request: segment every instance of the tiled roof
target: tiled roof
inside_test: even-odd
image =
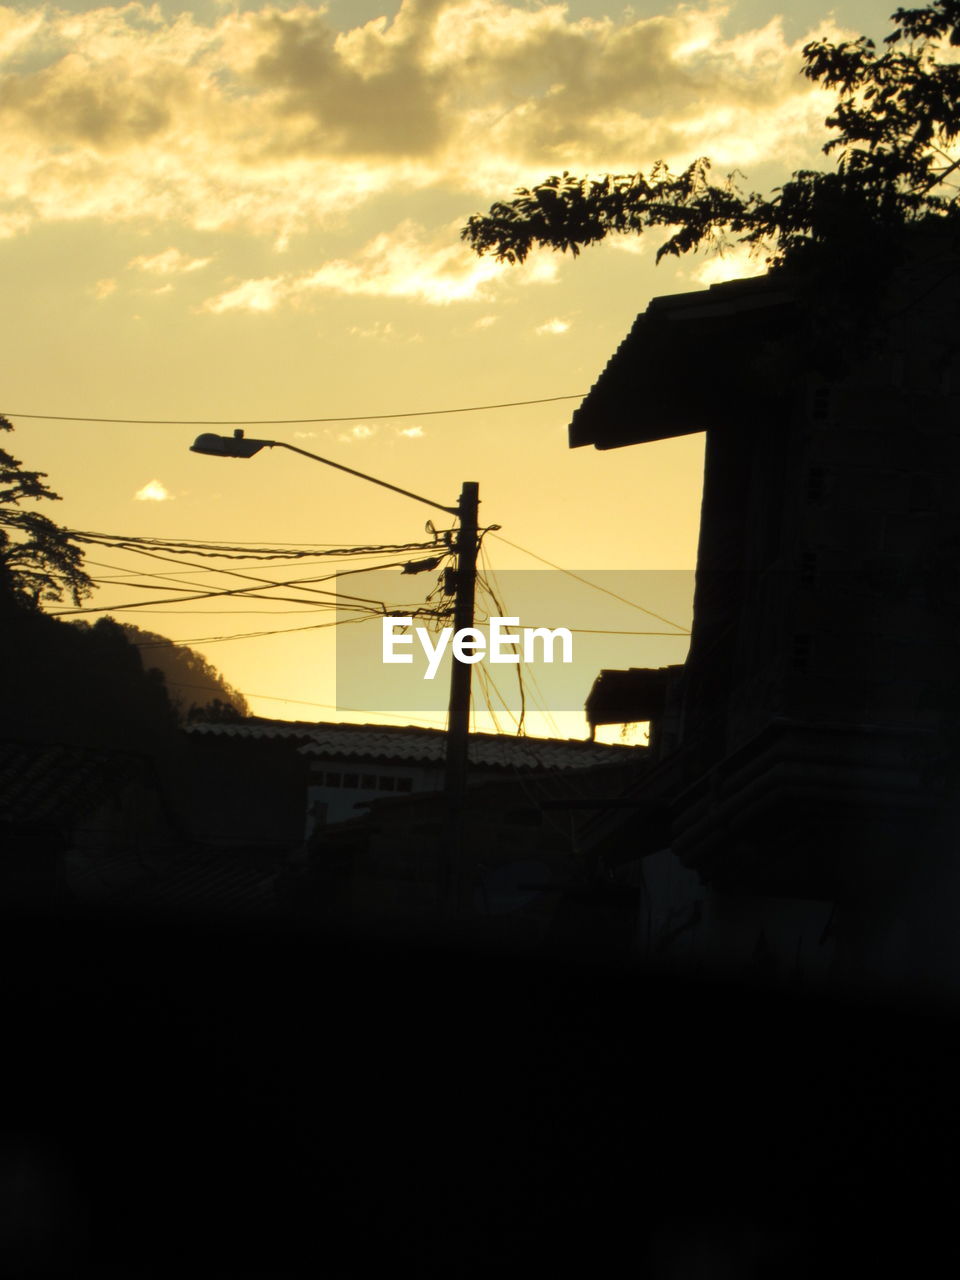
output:
[[[617,763],[637,756],[639,750],[633,747],[609,746],[579,740],[524,738],[493,734],[472,734],[469,745],[470,764],[489,768],[533,770],[582,768]],[[396,728],[388,726],[343,724],[318,727],[301,751],[308,757],[377,759],[418,762],[443,762],[446,751],[446,735],[444,731],[405,726]]]
[[[272,915],[276,907],[274,888],[275,871],[252,867],[240,857],[221,854],[199,853],[171,860],[139,861],[124,853],[108,857],[88,858],[72,855],[67,872],[69,890],[79,904],[108,910],[223,917],[242,917]]]
[[[307,741],[317,727],[315,722],[274,721],[257,717],[249,717],[238,721],[216,722],[195,722],[185,726],[184,731],[191,735],[254,739],[301,739]]]
[[[139,757],[125,752],[43,743],[3,742],[0,746],[0,820],[12,823],[64,823],[92,810],[107,796],[142,772],[143,762]]]
[[[423,762],[443,762],[446,749],[446,731],[413,726],[361,725],[342,723],[313,723],[258,720],[252,718],[239,722],[209,724],[197,723],[188,727],[188,733],[237,738],[288,738],[295,742],[302,738],[302,754],[312,757]],[[493,768],[530,770],[582,768],[615,763],[637,758],[643,748],[604,745],[576,739],[519,738],[507,735],[479,733],[470,736],[470,761],[475,765]]]

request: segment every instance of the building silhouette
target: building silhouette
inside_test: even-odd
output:
[[[823,338],[837,317],[811,315],[811,306],[773,275],[655,299],[639,318],[572,419],[570,445],[614,449],[705,430],[705,472],[691,644],[685,664],[664,669],[601,672],[587,702],[593,724],[649,719],[655,762],[633,790],[640,819],[619,836],[622,858],[641,858],[664,850],[697,875],[709,902],[732,904],[829,905],[836,973],[954,984],[960,971],[952,926],[957,903],[956,776],[957,649],[960,452],[956,423],[960,399],[954,257],[932,236],[919,242],[908,268],[896,276],[874,330],[832,353]]]

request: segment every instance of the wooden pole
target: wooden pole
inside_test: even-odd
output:
[[[464,846],[464,811],[467,786],[472,665],[452,657],[444,787],[447,812],[447,841],[440,858],[445,869],[445,907],[450,914],[459,915],[462,909],[462,866]],[[458,505],[459,527],[457,538],[457,560],[454,617],[454,634],[474,625],[476,569],[478,544],[479,487],[477,482],[464,482]]]

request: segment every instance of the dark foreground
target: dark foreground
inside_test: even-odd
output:
[[[951,1016],[854,996],[815,997],[743,984],[666,980],[578,960],[316,939],[266,931],[234,932],[144,921],[47,923],[18,920],[3,927],[3,1136],[0,1151],[0,1271],[5,1276],[168,1277],[190,1271],[206,1277],[592,1275],[691,1277],[808,1276],[895,1266],[904,1274],[927,1274],[943,1248],[955,1251],[959,1075]]]

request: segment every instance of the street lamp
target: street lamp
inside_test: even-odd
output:
[[[199,434],[190,451],[216,457],[251,458],[263,448],[279,447],[355,476],[459,518],[459,528],[453,548],[457,556],[454,604],[454,634],[473,626],[478,538],[478,483],[464,481],[457,506],[448,506],[282,441],[246,438],[242,429],[236,429],[232,437],[208,433]],[[459,855],[463,840],[463,806],[467,783],[470,699],[472,666],[453,658],[451,664],[451,675],[445,765],[444,792],[448,805],[449,849],[452,864],[447,870],[446,896],[448,906],[456,913],[460,905]]]

